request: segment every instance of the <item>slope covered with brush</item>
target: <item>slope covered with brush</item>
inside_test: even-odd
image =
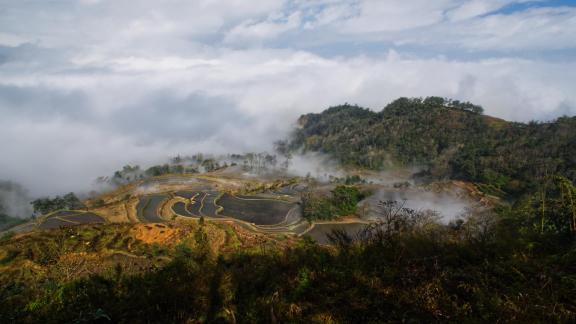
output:
[[[563,117],[551,122],[539,122],[523,123],[509,122],[482,114],[482,108],[469,103],[463,103],[436,97],[424,98],[399,98],[378,113],[361,107],[348,105],[332,107],[319,114],[305,114],[298,119],[299,127],[292,136],[288,146],[292,150],[298,150],[328,153],[345,165],[373,169],[380,169],[392,166],[425,166],[424,175],[434,178],[450,178],[478,182],[494,190],[515,194],[535,189],[540,178],[553,174],[563,175],[572,180],[576,180],[576,118]]]

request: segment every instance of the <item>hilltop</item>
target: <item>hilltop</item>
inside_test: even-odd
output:
[[[482,108],[469,103],[463,103],[436,97],[423,98],[400,98],[389,104],[379,113],[358,106],[346,105],[332,107],[319,114],[305,114],[298,119],[299,128],[295,130],[287,145],[290,150],[304,152],[321,152],[331,155],[344,165],[377,170],[394,167],[417,166],[425,169],[419,176],[431,179],[455,179],[479,183],[488,192],[515,195],[535,190],[546,175],[558,174],[575,181],[576,175],[576,117],[563,117],[551,122],[536,122],[526,123],[510,122],[482,114]]]

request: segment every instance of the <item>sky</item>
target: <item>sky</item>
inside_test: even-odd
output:
[[[547,120],[576,113],[576,1],[466,0],[57,0],[0,0],[0,179],[20,182],[36,196],[86,189],[98,175],[108,175],[128,162],[149,165],[179,154],[240,152],[269,150],[273,141],[287,136],[300,114],[321,111],[332,105],[352,102],[378,111],[397,97],[443,96],[482,105],[487,114],[514,121]]]

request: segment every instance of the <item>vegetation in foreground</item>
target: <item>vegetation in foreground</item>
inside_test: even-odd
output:
[[[526,322],[573,322],[576,318],[576,246],[570,206],[559,193],[549,193],[549,205],[543,227],[539,207],[528,201],[520,202],[512,208],[502,208],[497,215],[477,214],[445,226],[435,222],[435,215],[407,209],[392,201],[381,203],[382,223],[369,227],[354,240],[341,232],[332,233],[333,246],[327,247],[305,240],[282,245],[268,237],[252,238],[250,246],[246,245],[248,235],[241,237],[242,231],[210,223],[191,225],[185,230],[165,226],[154,230],[156,234],[137,238],[129,225],[83,226],[25,236],[0,243],[0,256],[0,322],[124,322],[137,323],[160,322],[219,322],[226,323],[320,322],[327,323],[366,322],[424,322],[447,321],[484,322],[503,321]],[[86,271],[87,260],[77,256],[121,250],[97,262],[100,271]],[[158,237],[170,238],[158,245]],[[172,231],[163,237],[161,231]]]

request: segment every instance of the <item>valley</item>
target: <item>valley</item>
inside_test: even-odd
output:
[[[366,174],[371,179],[370,183],[358,184],[358,188],[371,194],[359,202],[357,212],[328,220],[306,220],[302,214],[302,195],[307,192],[328,194],[339,184],[313,179],[290,176],[286,174],[259,176],[249,174],[240,167],[227,167],[217,171],[193,175],[166,175],[149,178],[124,185],[112,191],[94,197],[83,202],[86,207],[76,210],[59,210],[40,216],[35,220],[10,229],[16,233],[25,233],[30,231],[54,229],[85,224],[121,223],[146,224],[162,223],[167,224],[184,224],[198,221],[234,224],[250,232],[274,236],[285,235],[297,237],[308,236],[323,244],[328,243],[327,234],[334,229],[341,229],[353,236],[363,229],[364,225],[377,222],[379,218],[377,204],[383,200],[404,200],[409,207],[419,210],[436,210],[442,218],[444,205],[449,204],[455,208],[447,217],[446,223],[466,212],[466,208],[488,208],[498,200],[486,201],[486,194],[479,197],[472,184],[465,186],[457,182],[445,182],[434,185],[399,188],[398,184],[407,179],[396,178],[397,182],[392,181],[390,175]],[[396,176],[406,177],[405,172]]]

